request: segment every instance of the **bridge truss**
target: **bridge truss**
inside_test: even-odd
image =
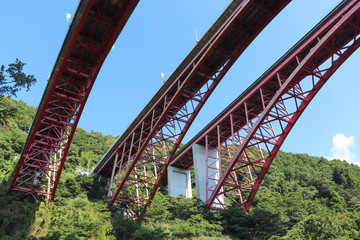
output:
[[[213,173],[207,176],[207,209],[221,209],[232,204],[239,204],[244,210],[248,211],[263,179],[276,154],[297,120],[320,89],[332,75],[360,45],[360,1],[344,1],[312,30],[252,85],[183,148],[175,157],[171,165],[177,167],[188,168],[193,165],[192,152],[192,144],[200,144],[206,147],[207,172]],[[220,201],[225,196],[225,202]],[[219,162],[221,167],[216,167]]]
[[[288,4],[290,0],[234,0],[230,5],[180,65],[126,131],[115,143],[95,168],[95,173],[111,178],[109,193],[111,205],[127,207],[132,215],[139,217],[152,200],[170,165],[187,169],[193,165],[191,146],[196,143],[204,145],[207,150],[207,168],[218,171],[214,175],[208,176],[207,193],[207,207],[211,209],[215,200],[218,204],[222,195],[228,198],[221,208],[231,203],[240,204],[247,212],[258,189],[279,148],[306,107],[330,77],[359,46],[360,20],[360,2],[355,0],[344,1],[222,113],[177,154],[177,150],[184,136],[202,107],[222,78],[245,49],[269,22]],[[53,201],[70,144],[85,103],[103,62],[138,1],[132,0],[105,1],[99,0],[82,0],[79,6],[55,65],[28,136],[18,167],[8,192],[16,191],[21,195],[30,195],[37,199]],[[211,157],[214,150],[218,152],[218,158]],[[213,168],[220,161],[220,169]],[[215,175],[219,175],[221,179],[215,179]],[[217,182],[213,186],[208,182]]]
[[[220,17],[175,71],[126,131],[115,143],[95,168],[94,172],[99,175],[105,176],[111,179],[109,194],[111,198],[110,205],[126,207],[133,216],[140,217],[144,210],[151,202],[184,136],[200,110],[213,91],[225,74],[245,49],[260,32],[289,2],[288,0],[277,1],[273,0],[234,0]]]
[[[51,75],[32,125],[21,155],[20,161],[8,192],[16,191],[20,195],[30,195],[37,199],[53,201],[57,187],[71,141],[81,114],[97,75],[107,55],[139,0],[82,0],[79,5],[64,42]]]

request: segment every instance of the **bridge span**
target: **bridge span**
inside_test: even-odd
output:
[[[95,174],[107,177],[111,179],[109,191],[111,205],[126,207],[136,216],[140,216],[143,211],[151,202],[160,184],[166,175],[168,166],[171,162],[187,131],[202,107],[222,78],[241,54],[260,32],[290,1],[286,0],[279,1],[271,0],[264,1],[234,0],[164,84],[127,129],[113,145],[94,169]]]
[[[34,119],[27,139],[22,151],[19,163],[8,193],[15,191],[20,195],[30,195],[37,199],[53,201],[63,167],[76,127],[85,104],[98,73],[108,53],[138,2],[138,0],[81,0],[59,54]]]
[[[200,145],[205,149],[206,183],[204,187],[206,192],[206,204],[208,209],[221,209],[232,204],[239,204],[244,210],[248,211],[263,179],[276,154],[296,122],[313,98],[332,75],[360,45],[360,1],[343,1],[328,15],[293,47],[268,70],[176,154],[170,165],[174,167],[189,169],[194,163],[195,145]]]
[[[106,154],[95,168],[95,173],[110,178],[109,194],[111,198],[110,204],[127,208],[136,216],[140,216],[146,206],[150,204],[169,166],[188,169],[194,165],[192,148],[196,144],[205,148],[206,170],[206,204],[208,209],[221,209],[235,203],[241,205],[244,211],[248,211],[264,177],[277,152],[298,119],[316,94],[330,77],[359,46],[360,20],[360,1],[350,0],[342,2],[241,95],[183,148],[176,152],[188,128],[213,89],[242,51],[238,51],[244,43],[239,35],[244,37],[249,25],[254,23],[254,9],[260,5],[250,1],[236,9],[234,1],[216,23],[226,16],[234,16],[234,18],[225,17],[230,24],[220,24],[224,29],[217,32],[212,28],[169,79],[125,132]],[[208,36],[213,36],[214,41],[207,48]],[[269,6],[275,5],[263,6],[258,11],[269,10]],[[276,12],[282,9],[287,3],[276,7]],[[235,52],[235,58],[225,58]],[[247,8],[246,4],[254,4]],[[244,22],[250,19],[250,23]]]
[[[189,128],[204,104],[223,77],[246,48],[276,15],[288,4],[291,0],[234,0],[149,102],[134,121],[108,151],[95,168],[94,173],[110,178],[109,196],[111,205],[125,207],[135,216],[139,217],[151,202],[161,183],[165,180],[168,167],[188,169],[194,165],[193,150],[195,144],[204,148],[206,165],[206,203],[208,209],[221,209],[234,203],[241,205],[244,210],[248,211],[259,187],[277,152],[298,119],[310,102],[330,77],[360,45],[360,0],[346,0],[341,3],[216,118],[179,151],[180,144]],[[30,195],[37,199],[53,201],[69,147],[79,119],[94,82],[104,60],[139,0],[82,0],[61,49],[23,149],[19,164],[8,193],[15,191],[20,195]]]

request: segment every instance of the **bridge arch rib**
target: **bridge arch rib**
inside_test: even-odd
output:
[[[192,165],[191,145],[196,144],[204,145],[208,149],[216,149],[218,153],[218,158],[207,156],[207,168],[214,170],[215,162],[220,162],[220,167],[216,170],[220,178],[215,179],[211,176],[207,176],[207,208],[212,209],[225,208],[230,202],[241,205],[244,210],[248,211],[259,187],[270,165],[283,142],[300,116],[317,93],[331,76],[353,52],[357,50],[360,45],[360,1],[344,1],[320,23],[312,30],[222,113],[206,127],[175,156],[172,166],[182,166],[187,168]],[[221,202],[223,196],[227,197],[228,201]]]
[[[130,126],[105,155],[94,170],[96,174],[109,177],[111,181],[109,192],[111,196],[110,205],[119,205],[127,207],[134,215],[140,216],[146,206],[150,204],[161,182],[172,159],[189,127],[208,98],[222,78],[239,56],[260,32],[290,1],[286,0],[279,1],[271,0],[234,0],[230,5],[170,77],[167,81]],[[110,188],[114,185],[114,191]]]

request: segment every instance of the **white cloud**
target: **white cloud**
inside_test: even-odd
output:
[[[340,133],[332,137],[333,146],[331,150],[332,157],[331,155],[330,159],[336,159],[345,160],[350,163],[358,164],[360,164],[356,162],[356,156],[354,152],[352,152],[352,148],[356,147],[355,141],[355,137],[351,136],[347,137],[341,133]]]

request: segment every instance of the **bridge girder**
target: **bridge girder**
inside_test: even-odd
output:
[[[316,94],[331,76],[342,64],[360,45],[360,2],[353,0],[342,3],[300,41],[247,90],[241,95],[220,115],[207,126],[176,155],[171,165],[176,166],[185,165],[188,169],[192,164],[192,152],[191,148],[193,144],[200,144],[205,146],[207,150],[207,168],[214,170],[215,162],[220,161],[220,168],[211,176],[207,176],[208,182],[217,182],[213,185],[207,184],[207,208],[212,209],[219,204],[222,197],[226,196],[228,200],[223,203],[220,209],[232,204],[239,204],[244,210],[248,211],[261,184],[275,156],[294,125]],[[219,157],[214,160],[209,149],[216,149]],[[220,178],[214,179],[215,175],[219,174]]]
[[[37,199],[45,200],[44,195],[49,201],[53,201],[60,177],[72,139],[82,111],[98,73],[107,55],[139,0],[120,0],[116,1],[88,0],[82,0],[80,2],[52,72],[23,149],[18,166],[9,189],[8,194],[15,191],[22,195],[30,195]]]
[[[109,177],[114,186],[114,192],[110,191],[111,195],[110,205],[127,207],[134,216],[140,217],[144,210],[150,203],[166,173],[167,168],[172,160],[184,136],[200,110],[222,78],[244,50],[261,31],[290,1],[286,0],[280,1],[271,1],[235,0],[230,5],[180,65],[159,91],[125,132],[105,155],[93,172],[97,174]]]

